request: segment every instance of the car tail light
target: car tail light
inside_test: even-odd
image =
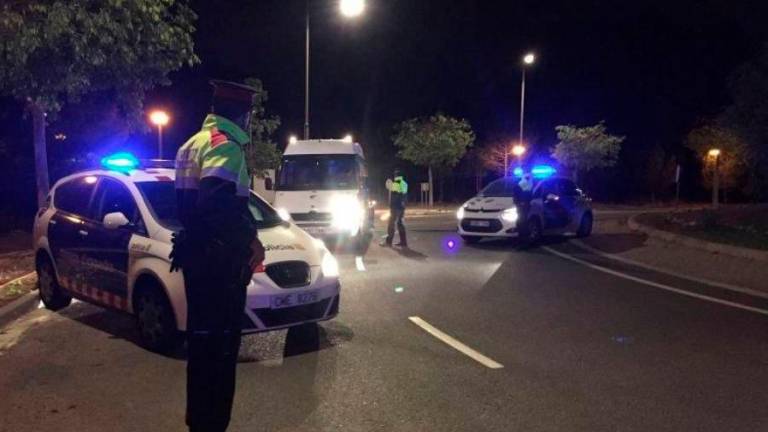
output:
[[[254,269],[254,273],[262,273],[266,272],[266,268],[263,262],[262,262]]]

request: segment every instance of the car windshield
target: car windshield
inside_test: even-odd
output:
[[[354,155],[301,155],[284,157],[282,163],[278,180],[277,189],[286,191],[319,190],[354,189],[358,188],[358,182],[357,163]]]
[[[167,228],[174,230],[181,228],[181,224],[178,219],[177,208],[177,200],[174,181],[153,181],[151,182],[140,182],[136,183],[148,206],[155,218],[159,223]],[[257,224],[257,228],[261,229],[273,227],[283,223],[279,215],[270,205],[253,193],[251,193],[249,200],[249,208]]]
[[[514,197],[514,189],[516,185],[516,179],[507,178],[505,179],[500,179],[493,182],[488,185],[481,191],[479,195],[485,197]]]

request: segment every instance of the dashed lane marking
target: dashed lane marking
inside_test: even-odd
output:
[[[768,316],[768,310],[754,307],[709,296],[688,291],[637,277],[596,265],[545,246],[543,249],[550,253],[559,257],[582,265],[590,268],[594,270],[613,275],[614,276],[675,293],[731,307],[756,313]]]
[[[469,357],[487,367],[493,369],[500,369],[504,367],[503,365],[478,352],[449,335],[436,328],[419,317],[413,315],[409,320],[436,338]]]

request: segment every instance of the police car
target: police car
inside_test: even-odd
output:
[[[476,243],[485,238],[500,238],[524,236],[529,243],[539,242],[543,236],[573,233],[579,237],[585,237],[591,234],[594,220],[590,200],[574,182],[569,179],[556,176],[556,169],[545,164],[531,168],[531,174],[535,183],[529,208],[525,221],[514,199],[514,189],[523,173],[521,169],[515,169],[515,176],[499,179],[489,184],[477,195],[461,206],[457,212],[458,232],[466,243]]]
[[[131,154],[119,154],[101,160],[105,169],[78,173],[59,180],[47,198],[47,205],[38,211],[33,228],[40,299],[48,309],[55,310],[68,306],[73,298],[136,315],[141,342],[153,350],[165,350],[173,347],[186,327],[187,308],[182,272],[169,272],[172,233],[178,229],[173,161],[157,161],[151,166],[141,165]],[[338,263],[322,242],[315,240],[295,225],[282,219],[275,210],[255,194],[251,192],[249,206],[258,224],[259,236],[266,251],[266,261],[255,272],[247,289],[246,307],[243,317],[243,333],[274,330],[334,318],[339,311],[340,285]]]

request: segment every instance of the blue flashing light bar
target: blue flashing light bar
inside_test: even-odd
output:
[[[513,169],[513,174],[515,177],[522,178],[523,174],[524,173],[522,168],[521,167],[517,167]]]
[[[551,166],[547,165],[536,165],[530,170],[534,178],[541,179],[549,178],[558,172]]]
[[[136,169],[139,165],[139,161],[132,153],[123,152],[104,157],[101,161],[102,166],[106,169],[116,171],[128,171]]]

